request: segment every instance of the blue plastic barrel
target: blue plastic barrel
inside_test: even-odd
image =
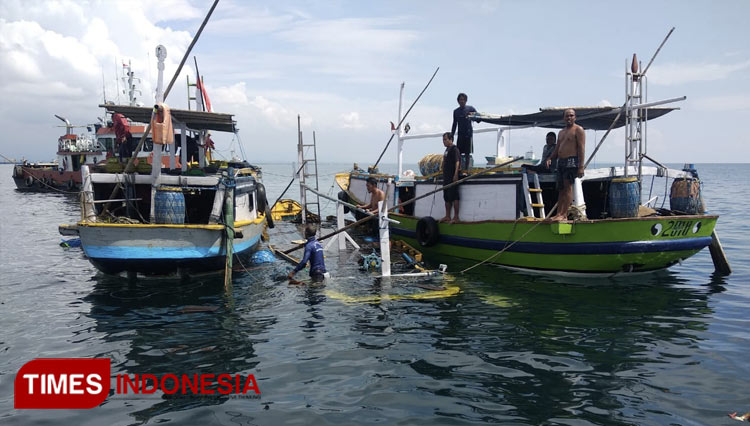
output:
[[[640,190],[637,179],[638,178],[632,177],[626,178],[616,178],[612,179],[609,190],[609,215],[616,218],[637,217],[640,204]]]
[[[177,187],[168,187],[164,186],[158,188],[154,197],[154,206],[155,220],[157,224],[184,224],[185,216],[185,200],[181,188]]]
[[[676,178],[672,184],[670,192],[670,209],[689,214],[703,214],[705,210],[700,187],[700,181],[695,178]]]

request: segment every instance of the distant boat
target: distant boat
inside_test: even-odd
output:
[[[104,148],[94,136],[90,133],[93,126],[88,127],[89,132],[77,134],[73,133],[74,126],[65,118],[55,115],[59,119],[66,123],[66,133],[58,138],[56,157],[55,161],[46,163],[41,162],[33,163],[25,162],[15,165],[13,171],[13,178],[18,190],[45,191],[57,189],[77,191],[81,183],[81,165],[93,165],[106,159],[106,153]]]
[[[66,133],[59,137],[55,160],[51,162],[38,162],[30,163],[25,161],[16,165],[13,170],[13,179],[18,189],[24,191],[49,191],[60,190],[70,192],[76,192],[80,189],[82,181],[81,174],[81,166],[86,165],[91,166],[108,161],[113,166],[117,164],[117,147],[113,123],[108,121],[103,125],[104,120],[100,119],[101,123],[78,126],[72,125],[69,120],[59,115],[54,116],[65,123]],[[134,85],[136,80],[129,64],[124,66],[127,77],[126,82],[131,88],[128,102],[132,106],[136,106],[135,93],[139,92]],[[134,138],[139,140],[145,131],[146,126],[138,122],[129,122],[127,128]],[[147,157],[152,149],[151,137],[147,137],[146,142],[142,150]],[[73,132],[76,127],[86,130],[77,134]]]

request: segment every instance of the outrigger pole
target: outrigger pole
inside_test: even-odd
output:
[[[430,79],[424,88],[417,97],[404,115],[400,120],[396,127],[395,131],[391,136],[385,147],[378,158],[372,168],[376,168],[389,146],[397,132],[401,132],[401,125],[404,121],[412,109],[418,101],[429,86],[439,70],[438,66]],[[403,83],[402,85],[402,91],[403,89]]]

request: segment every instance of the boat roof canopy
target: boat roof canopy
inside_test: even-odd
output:
[[[224,113],[206,112],[192,110],[170,109],[171,116],[175,119],[185,124],[188,128],[196,130],[210,130],[230,132],[234,132],[236,123],[233,119],[233,115]],[[151,119],[153,108],[136,106],[103,104],[98,106],[106,109],[109,113],[119,113],[134,122],[149,123]]]
[[[483,122],[505,126],[529,126],[560,129],[565,127],[563,116],[564,111],[571,108],[576,111],[576,124],[581,125],[584,129],[599,130],[608,130],[621,108],[616,106],[596,106],[592,107],[563,107],[541,108],[539,112],[528,114],[513,114],[505,116],[485,113],[478,113],[473,116]],[[647,113],[648,120],[660,117],[679,108],[659,107],[643,108]],[[625,114],[621,114],[613,128],[618,128],[625,125]]]

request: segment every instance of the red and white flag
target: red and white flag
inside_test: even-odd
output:
[[[196,96],[196,100],[199,105],[204,106],[206,111],[212,112],[211,102],[208,96],[204,85],[200,76],[197,80],[196,85],[197,91]]]

